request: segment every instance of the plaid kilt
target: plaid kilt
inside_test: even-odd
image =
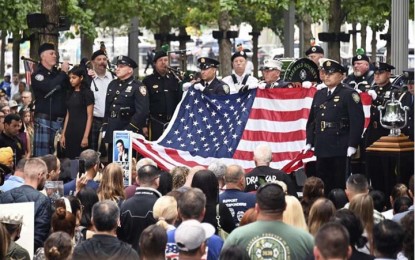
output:
[[[53,144],[54,138],[57,131],[62,129],[63,125],[63,121],[52,121],[50,130],[50,121],[45,119],[35,118],[34,144],[34,148],[33,155],[37,157],[46,155],[50,153],[53,154],[55,149],[54,150]],[[49,146],[52,145],[52,151],[49,151]]]

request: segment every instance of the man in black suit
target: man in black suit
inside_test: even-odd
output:
[[[267,183],[271,183],[277,181],[283,181],[287,186],[287,193],[293,196],[297,197],[296,188],[294,184],[289,175],[279,170],[272,168],[269,166],[272,160],[272,152],[270,147],[265,144],[261,144],[255,148],[254,153],[254,159],[256,167],[250,172],[245,175],[245,179],[246,183],[245,192],[252,192],[257,190],[262,184]]]
[[[408,136],[411,141],[414,141],[414,120],[413,116],[414,110],[414,68],[404,70],[404,80],[406,87],[407,91],[402,92],[398,100],[402,102],[402,106],[406,106],[409,108],[408,113],[408,119],[407,124],[402,130],[403,133]]]
[[[323,63],[323,68],[326,73],[323,81],[328,87],[317,91],[314,97],[306,127],[306,132],[307,138],[305,151],[315,147],[316,165],[317,176],[321,178],[324,182],[326,187],[325,192],[328,193],[335,188],[344,188],[346,179],[350,172],[349,163],[349,158],[355,153],[360,141],[364,125],[364,116],[363,107],[358,93],[346,85],[341,83],[344,77],[346,69],[336,61],[328,60]]]

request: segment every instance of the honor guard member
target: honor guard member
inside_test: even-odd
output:
[[[411,69],[404,70],[403,74],[404,76],[404,83],[406,86],[399,98],[399,100],[402,104],[403,108],[406,105],[409,109],[407,113],[408,114],[407,125],[403,128],[401,129],[402,133],[403,133],[408,136],[411,141],[414,141],[414,68],[409,68]]]
[[[319,60],[324,57],[324,51],[322,47],[318,46],[311,46],[305,53],[306,56],[311,60],[318,66],[319,66]]]
[[[397,93],[399,90],[398,88],[393,86],[390,81],[391,72],[395,67],[386,63],[380,62],[373,63],[374,67],[374,84],[371,88],[367,93],[372,97],[372,104],[370,110],[370,123],[367,129],[366,136],[366,147],[371,145],[381,137],[389,134],[389,129],[383,128],[380,123],[380,113],[377,106],[384,106],[386,102],[390,100],[394,94],[397,99]]]
[[[343,83],[347,84],[351,87],[362,92],[369,90],[373,82],[374,78],[374,72],[370,69],[369,58],[366,54],[358,54],[352,58],[353,72],[347,76]]]
[[[228,85],[222,81],[218,80],[216,77],[216,72],[219,64],[220,64],[217,60],[210,58],[204,57],[198,58],[198,66],[201,70],[201,82],[194,84],[194,88],[199,90],[208,95],[226,95],[230,93],[230,89]]]
[[[35,101],[34,118],[35,123],[34,144],[34,156],[41,156],[54,153],[53,140],[57,131],[62,129],[63,124],[66,113],[66,93],[69,88],[69,78],[67,74],[70,64],[66,61],[62,63],[60,71],[56,68],[57,60],[57,53],[55,50],[55,45],[51,43],[44,43],[39,47],[38,51],[40,62],[36,69],[31,76],[32,86]]]
[[[167,125],[171,119],[176,107],[180,101],[183,93],[179,85],[178,79],[168,70],[168,60],[167,53],[163,51],[156,52],[153,60],[154,66],[154,70],[152,74],[144,78],[143,83],[146,86],[149,97],[150,107],[150,127],[149,140],[157,140],[162,134]]]
[[[108,59],[106,53],[102,50],[97,50],[92,54],[91,58],[91,62],[93,66],[93,70],[91,72],[91,89],[94,94],[95,101],[94,103],[93,120],[91,134],[91,148],[97,152],[99,148],[100,138],[100,133],[102,125],[104,121],[105,111],[105,104],[107,93],[108,86],[110,82],[115,78],[107,69],[108,63]],[[102,144],[100,148],[104,146]],[[101,151],[104,149],[100,149]]]
[[[120,130],[128,130],[136,133],[147,134],[146,123],[149,113],[149,101],[146,87],[134,79],[133,74],[134,69],[137,68],[136,62],[127,56],[120,55],[117,59],[116,79],[109,84],[106,98],[105,119],[108,123],[105,136],[105,142],[108,143],[108,160],[112,162],[113,144],[113,131]]]
[[[289,87],[289,83],[284,81],[280,77],[281,70],[282,66],[282,62],[279,60],[271,59],[264,61],[264,65],[262,68],[262,73],[264,78],[264,82],[259,83],[259,88],[284,88]]]
[[[346,69],[335,61],[330,60],[323,62],[323,68],[326,74],[324,81],[327,87],[316,92],[313,100],[306,127],[306,152],[314,146],[316,159],[316,174],[325,182],[325,191],[327,195],[333,188],[344,188],[346,177],[349,173],[348,160],[355,152],[360,140],[364,125],[364,116],[363,109],[359,94],[354,90],[341,83]]]
[[[244,91],[258,87],[258,79],[246,73],[245,72],[247,64],[247,55],[245,51],[237,51],[231,56],[232,65],[234,72],[233,74],[225,77],[221,80],[225,83],[230,87],[230,94],[236,93],[240,91]]]

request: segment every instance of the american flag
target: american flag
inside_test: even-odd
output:
[[[31,83],[31,74],[33,73],[34,69],[34,67],[35,63],[31,61],[24,59],[26,60],[23,60],[24,67],[25,71],[25,78],[27,87],[30,87]]]
[[[214,160],[220,159],[226,164],[240,164],[246,171],[255,167],[253,160],[253,151],[260,143],[267,143],[271,148],[273,153],[272,168],[280,169],[296,157],[305,145],[306,134],[305,129],[313,97],[317,90],[313,87],[308,89],[304,88],[269,89],[258,89],[242,94],[238,93],[224,96],[207,96],[191,87],[185,94],[164,134],[155,142],[146,141],[142,135],[137,135],[133,142],[134,149],[144,156],[152,158],[162,169],[169,170],[175,166],[184,166],[193,167],[198,165],[207,166]],[[369,105],[365,104],[365,116],[370,117],[370,96],[362,92],[362,103],[365,95],[369,98]]]

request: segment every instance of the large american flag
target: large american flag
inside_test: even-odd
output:
[[[137,135],[133,142],[134,149],[144,156],[152,158],[162,169],[169,170],[177,165],[192,167],[199,165],[207,166],[214,160],[220,159],[226,164],[239,164],[246,170],[254,169],[253,154],[255,147],[262,143],[266,143],[271,147],[273,154],[273,159],[270,166],[279,169],[295,158],[305,145],[306,134],[305,130],[309,112],[316,88],[260,89],[252,90],[246,93],[239,93],[223,96],[207,96],[191,87],[185,94],[164,134],[155,142],[146,141],[142,135]],[[362,92],[362,102],[366,102],[363,97],[367,95],[369,103],[364,105],[366,118],[370,116],[370,96]]]
[[[34,67],[35,63],[26,59],[24,60],[23,61],[25,72],[25,78],[27,87],[30,87],[31,85],[31,74],[33,73],[34,69]]]

